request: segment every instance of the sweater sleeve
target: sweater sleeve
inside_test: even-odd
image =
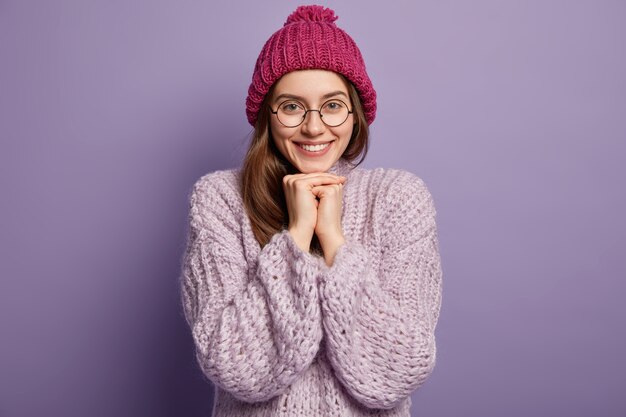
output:
[[[321,315],[316,284],[319,262],[311,255],[300,250],[286,230],[276,233],[260,252],[255,264],[249,265],[245,257],[241,226],[233,211],[242,209],[240,203],[235,203],[233,190],[224,190],[206,178],[197,182],[191,195],[187,246],[183,260],[181,283],[181,294],[186,319],[191,328],[196,350],[196,357],[204,373],[210,380],[242,401],[251,402],[265,401],[283,392],[313,360],[317,353],[322,335]]]
[[[332,266],[322,270],[320,281],[320,295],[327,354],[337,376],[348,392],[359,402],[369,408],[392,408],[408,396],[426,380],[435,365],[436,350],[434,332],[439,313],[441,300],[441,269],[433,200],[422,180],[405,171],[392,185],[387,195],[380,200],[371,227],[379,230],[380,253],[371,253],[359,243],[348,241],[339,248]],[[380,257],[379,262],[374,262],[374,256]]]

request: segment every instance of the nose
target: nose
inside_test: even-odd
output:
[[[302,132],[310,136],[316,136],[324,132],[325,128],[325,125],[322,120],[319,110],[308,110],[305,115],[305,119],[302,124]]]

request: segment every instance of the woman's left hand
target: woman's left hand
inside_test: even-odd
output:
[[[331,184],[313,187],[312,192],[319,200],[319,204],[317,210],[317,220],[315,228],[315,232],[320,242],[327,265],[331,266],[337,250],[345,241],[343,230],[341,223],[343,192],[343,184]]]

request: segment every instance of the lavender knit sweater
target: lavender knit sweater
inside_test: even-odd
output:
[[[182,300],[187,321],[192,331],[198,362],[205,375],[216,385],[213,417],[273,416],[410,416],[410,394],[424,382],[434,367],[436,352],[434,332],[438,320],[441,301],[441,269],[433,200],[423,181],[409,172],[392,169],[352,169],[341,159],[328,171],[349,177],[344,187],[342,222],[346,243],[339,248],[331,267],[326,266],[323,258],[301,251],[286,230],[276,233],[262,250],[254,237],[238,190],[238,170],[217,171],[203,176],[195,184],[190,198],[189,235],[181,276]]]

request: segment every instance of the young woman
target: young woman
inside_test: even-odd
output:
[[[289,16],[284,26],[270,37],[257,60],[246,104],[247,118],[255,130],[242,169],[212,172],[198,179],[190,196],[189,235],[181,279],[183,308],[195,342],[197,360],[205,375],[217,386],[213,416],[410,416],[410,394],[424,382],[434,368],[436,351],[434,334],[441,303],[441,270],[433,200],[422,179],[409,172],[395,169],[368,170],[358,167],[368,148],[368,126],[375,118],[376,96],[357,45],[335,22],[334,11],[320,6],[302,6]]]

